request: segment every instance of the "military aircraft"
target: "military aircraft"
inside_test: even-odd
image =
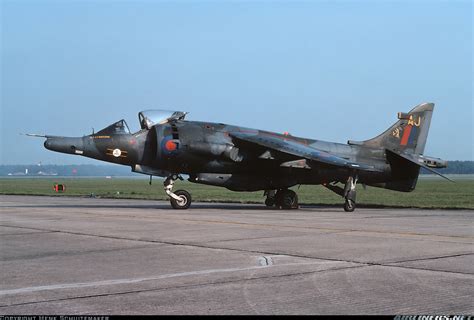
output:
[[[381,134],[372,139],[361,141],[350,140],[345,144],[321,141],[293,136],[287,133],[283,134],[218,123],[191,121],[184,120],[187,112],[159,110],[142,111],[138,114],[141,130],[131,133],[125,120],[121,120],[95,133],[81,137],[69,137],[28,134],[46,138],[44,145],[47,149],[58,152],[78,155],[123,165],[131,166],[132,171],[148,175],[165,177],[164,189],[170,200],[171,206],[176,209],[187,209],[191,204],[191,195],[185,190],[172,191],[176,179],[183,179],[181,175],[187,175],[190,182],[224,187],[234,191],[264,191],[266,205],[285,209],[298,208],[298,195],[289,188],[296,185],[322,185],[344,198],[344,211],[354,211],[356,204],[356,183],[405,192],[415,189],[421,167],[443,176],[432,168],[443,168],[447,166],[447,161],[423,155],[434,107],[434,103],[422,103],[407,113],[398,112],[398,121]]]

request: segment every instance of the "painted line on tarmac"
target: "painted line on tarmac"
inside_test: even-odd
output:
[[[187,272],[167,274],[153,277],[149,277],[129,279],[120,279],[91,282],[74,283],[43,286],[29,287],[6,290],[0,290],[0,295],[7,295],[28,293],[47,290],[70,289],[93,287],[100,286],[109,285],[130,284],[148,281],[165,279],[185,276],[202,275],[217,273],[234,272],[266,268],[269,266],[255,266],[253,267],[221,269],[213,269],[198,271]]]
[[[148,277],[128,279],[119,279],[89,282],[75,283],[50,285],[46,286],[27,287],[14,289],[0,290],[0,296],[9,295],[29,293],[40,291],[44,291],[66,289],[72,289],[94,287],[112,285],[132,284],[141,282],[166,279],[178,277],[201,275],[206,275],[216,273],[225,273],[263,269],[272,267],[302,265],[312,265],[328,263],[335,263],[333,262],[311,262],[293,263],[281,264],[276,266],[272,264],[260,264],[260,256],[258,260],[260,265],[256,266],[240,268],[214,269],[167,274],[152,277]],[[266,257],[267,260],[270,257]]]

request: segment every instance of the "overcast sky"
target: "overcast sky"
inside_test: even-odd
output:
[[[190,112],[187,119],[229,123],[318,139],[345,143],[348,139],[361,140],[375,136],[395,122],[397,111],[408,111],[420,102],[435,102],[435,108],[425,154],[452,160],[473,160],[473,74],[472,5],[470,1],[356,1],[270,2],[128,1],[1,1],[1,133],[0,164],[61,164],[102,163],[82,157],[53,153],[43,148],[43,140],[21,136],[21,132],[46,133],[56,135],[82,136],[125,117],[132,130],[138,130],[137,112],[146,109],[176,109]]]

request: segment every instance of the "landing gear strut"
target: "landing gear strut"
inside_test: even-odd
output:
[[[176,192],[172,192],[174,182],[178,179],[183,180],[179,175],[174,174],[167,177],[164,182],[164,189],[166,193],[170,198],[171,206],[175,209],[186,209],[190,207],[192,200],[190,193],[184,190],[177,190]]]
[[[292,190],[286,189],[282,189],[277,191],[275,190],[270,190],[265,192],[266,197],[265,204],[270,207],[274,206],[278,208],[285,209],[295,209],[299,208],[298,201],[298,197],[296,193]]]
[[[345,199],[344,210],[347,212],[352,212],[355,210],[356,204],[355,199],[356,201],[356,186],[358,178],[358,177],[359,176],[355,175],[353,176],[349,176],[349,177],[345,185],[344,191],[343,195]]]
[[[265,201],[265,205],[268,207],[271,207],[275,205],[275,200],[276,190],[267,190],[264,192],[264,196],[267,196]]]

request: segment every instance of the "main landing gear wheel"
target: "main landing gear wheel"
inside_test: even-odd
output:
[[[275,205],[275,200],[276,190],[265,190],[264,195],[265,197],[266,195],[265,204],[267,207],[271,207]]]
[[[299,207],[298,204],[298,197],[296,193],[292,190],[287,189],[283,189],[278,191],[275,197],[275,204],[277,207],[281,207],[283,209],[296,209]]]
[[[267,197],[265,201],[265,205],[268,207],[271,207],[275,205],[275,198],[273,197]]]
[[[192,201],[191,194],[188,192],[184,190],[178,190],[174,193],[178,198],[179,196],[180,200],[178,200],[172,197],[170,199],[171,206],[175,209],[186,209],[190,206]]]

